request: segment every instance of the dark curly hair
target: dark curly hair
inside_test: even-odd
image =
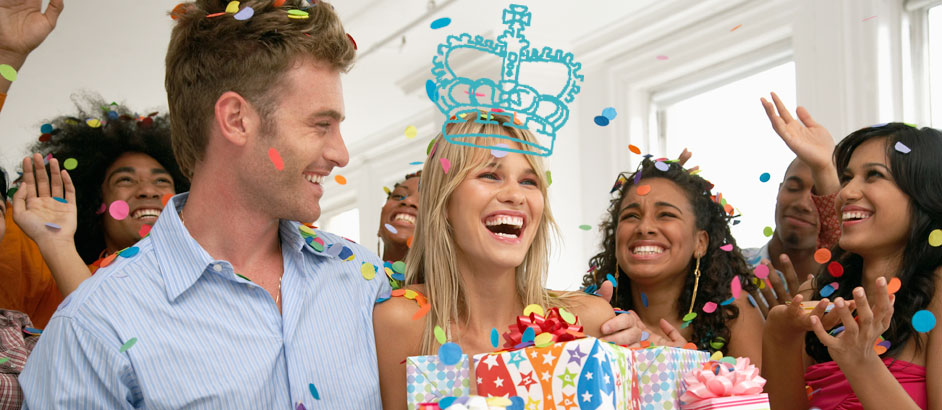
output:
[[[125,107],[114,103],[108,104],[101,97],[85,96],[76,102],[78,112],[73,115],[61,116],[45,122],[52,126],[53,130],[42,135],[39,141],[29,148],[29,152],[38,152],[45,156],[51,154],[61,162],[72,157],[77,160],[77,167],[69,172],[76,189],[77,213],[77,229],[74,237],[77,250],[86,264],[94,263],[106,247],[102,216],[97,212],[103,201],[101,189],[107,169],[122,155],[129,152],[145,154],[153,158],[165,168],[173,179],[176,192],[183,192],[189,190],[189,183],[178,167],[171,148],[168,116],[155,113],[144,116],[135,115]]]
[[[730,232],[729,223],[733,218],[710,192],[713,185],[701,177],[691,174],[675,163],[665,163],[669,167],[665,172],[658,169],[655,162],[646,157],[642,162],[639,169],[629,176],[621,174],[619,180],[623,183],[620,187],[616,184],[617,195],[611,200],[606,219],[599,225],[602,233],[601,251],[590,259],[590,272],[583,277],[584,286],[601,285],[609,274],[619,275],[616,247],[616,235],[622,200],[638,181],[648,178],[662,178],[672,181],[686,193],[696,216],[696,228],[708,232],[710,245],[700,261],[701,274],[698,292],[693,311],[699,315],[690,325],[693,331],[692,341],[702,350],[721,351],[725,356],[730,335],[727,323],[739,317],[739,309],[735,304],[723,302],[732,298],[731,282],[734,277],[740,277],[744,293],[754,289],[753,276],[745,262],[740,249]],[[689,271],[676,304],[678,320],[684,316],[691,300],[694,284],[694,266],[692,258]],[[637,309],[631,298],[631,281],[627,278],[620,278],[611,302],[613,306],[619,306],[625,309]],[[718,309],[709,315],[701,311],[704,304],[711,301],[718,305]],[[725,244],[733,244],[733,249],[728,252],[719,248]],[[722,341],[722,347],[718,349],[711,345],[716,341]]]
[[[393,188],[387,193],[387,197],[386,199],[388,200],[392,194],[392,190],[394,190],[408,180],[412,178],[421,178],[422,170],[419,170],[419,171],[407,174],[402,180],[394,184]]]
[[[942,263],[942,248],[929,245],[928,238],[932,230],[942,228],[942,161],[942,131],[927,127],[920,129],[901,123],[891,123],[883,125],[864,128],[847,135],[835,148],[834,159],[839,176],[843,174],[856,148],[867,141],[878,138],[885,139],[886,153],[892,175],[897,185],[910,199],[910,235],[902,253],[903,257],[897,275],[902,285],[896,295],[893,316],[889,327],[882,336],[892,344],[884,354],[892,356],[900,351],[911,337],[918,335],[910,322],[915,313],[927,307],[935,292],[935,271]],[[836,244],[832,253],[832,259],[838,261],[844,268],[842,276],[834,278],[824,266],[813,282],[815,295],[827,284],[836,281],[839,285],[830,298],[853,299],[852,290],[862,284],[863,258],[859,255],[842,249]],[[819,363],[832,360],[826,348],[813,333],[809,332],[805,336],[806,353]],[[898,142],[910,148],[910,152],[904,154],[895,148]],[[920,338],[914,337],[917,348],[922,348]]]

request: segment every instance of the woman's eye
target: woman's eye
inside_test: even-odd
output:
[[[638,214],[632,213],[628,213],[630,214],[626,214],[622,215],[621,220],[633,219],[637,219],[639,218]]]
[[[407,198],[405,197],[407,196],[399,194],[395,194],[390,197],[393,199],[398,201],[402,201]]]
[[[489,179],[498,180],[499,178],[496,174],[491,172],[487,172],[480,175],[480,178],[484,178]]]
[[[663,212],[658,215],[662,217],[667,217],[671,218],[675,217],[675,214],[668,212]]]
[[[527,179],[520,182],[523,184],[528,184],[534,186],[538,186],[538,182],[536,180],[532,179]]]
[[[883,176],[883,174],[878,171],[874,170],[870,170],[872,171],[868,171],[867,175],[867,179],[880,178],[884,177]]]

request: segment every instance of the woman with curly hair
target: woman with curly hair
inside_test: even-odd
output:
[[[796,111],[801,122],[794,120],[774,94],[778,115],[770,102],[762,101],[774,127],[790,148],[811,163],[823,163],[819,170],[838,182],[837,206],[840,210],[841,239],[831,253],[832,261],[813,278],[811,298],[824,296],[809,313],[800,307],[805,295],[795,296],[789,305],[780,305],[771,310],[764,329],[765,385],[774,409],[838,408],[847,409],[942,409],[942,328],[933,325],[942,315],[942,296],[938,290],[942,279],[942,250],[933,239],[942,226],[942,132],[931,128],[920,128],[900,123],[887,123],[861,129],[845,137],[833,150],[833,163],[826,147],[834,144],[827,131],[812,132],[816,124],[802,107]],[[824,313],[832,298],[830,313]],[[806,395],[806,384],[813,394]]]
[[[748,291],[754,287],[752,278],[727,224],[731,218],[710,191],[713,185],[700,177],[689,173],[676,163],[657,162],[645,157],[638,172],[619,178],[621,184],[610,204],[606,220],[601,224],[603,250],[589,260],[593,269],[583,278],[586,286],[601,286],[610,274],[617,280],[612,305],[627,310],[635,319],[634,324],[647,334],[651,344],[680,347],[692,342],[700,350],[719,351],[726,355],[746,357],[758,365],[761,359],[761,315],[747,301]]]
[[[380,214],[380,224],[377,235],[381,239],[382,249],[378,246],[377,251],[383,260],[392,262],[405,260],[415,231],[418,204],[419,200],[419,183],[422,171],[420,171],[406,175],[401,182],[397,182],[389,193]]]
[[[107,104],[99,98],[86,98],[86,104],[75,115],[58,117],[48,122],[50,128],[29,151],[40,153],[24,159],[22,184],[14,199],[13,218],[22,232],[37,243],[21,240],[32,249],[4,249],[0,255],[0,267],[5,289],[0,295],[0,306],[27,312],[38,326],[43,326],[61,301],[98,267],[103,259],[137,242],[147,231],[146,225],[152,225],[163,208],[162,197],[187,189],[188,183],[178,168],[171,150],[169,126],[166,116],[139,116],[116,104]],[[58,202],[54,198],[70,199],[65,193],[74,183],[74,201]],[[73,170],[60,172],[59,165],[67,162],[76,164]],[[49,159],[50,173],[42,165],[44,156]],[[43,258],[24,258],[24,254],[40,254]],[[127,215],[120,211],[123,204],[127,205]],[[116,203],[116,212],[111,212],[111,205]]]

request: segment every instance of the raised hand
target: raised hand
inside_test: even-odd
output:
[[[64,7],[63,0],[51,0],[44,14],[42,13],[42,0],[0,0],[0,53],[4,53],[10,56],[20,56],[24,59],[33,50],[41,44],[54,28],[60,14]]]
[[[894,311],[893,306],[895,295],[888,295],[885,278],[879,276],[876,280],[875,304],[872,309],[867,299],[866,293],[862,287],[858,287],[853,290],[854,300],[854,305],[849,303],[841,298],[836,299],[832,313],[836,313],[840,318],[845,329],[835,336],[827,333],[819,318],[811,318],[814,333],[818,338],[828,349],[829,354],[842,369],[848,369],[853,366],[879,357],[873,349],[877,339],[888,329]],[[856,319],[852,314],[853,308],[855,304],[857,312]]]
[[[13,199],[13,219],[22,230],[42,248],[48,246],[74,246],[73,237],[77,224],[76,193],[70,177],[67,171],[59,169],[58,161],[53,157],[49,162],[51,175],[47,175],[41,154],[34,154],[32,158],[26,157],[23,161],[23,180]]]
[[[787,304],[795,294],[802,293],[806,298],[810,298],[810,293],[811,281],[814,275],[809,275],[805,282],[799,283],[798,277],[793,265],[787,255],[783,254],[780,257],[780,264],[784,272],[779,273],[769,260],[763,259],[760,263],[768,268],[770,273],[765,280],[765,286],[761,289],[755,288],[751,293],[763,316],[767,317],[770,310],[776,306]],[[761,299],[758,294],[762,295]]]

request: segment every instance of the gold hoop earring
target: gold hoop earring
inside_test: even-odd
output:
[[[692,312],[697,294],[700,275],[700,256],[698,255],[696,260],[695,273],[694,271],[695,277],[695,283],[691,300],[690,307],[688,311],[688,315]]]

